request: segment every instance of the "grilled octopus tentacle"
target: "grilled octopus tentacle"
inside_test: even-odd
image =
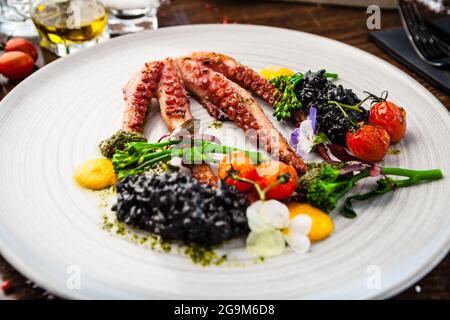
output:
[[[282,136],[273,126],[253,97],[244,89],[232,81],[228,79],[222,74],[205,67],[201,62],[187,57],[176,59],[181,72],[186,88],[198,98],[203,99],[208,97],[208,101],[217,106],[227,114],[228,118],[236,123],[245,132],[251,129],[255,130],[257,137],[261,143],[263,143],[267,151],[273,153],[278,147],[278,155],[281,160],[292,165],[301,173],[306,172],[306,166],[302,159],[292,150],[286,140]]]
[[[169,58],[164,61],[164,67],[158,89],[157,96],[160,106],[161,115],[170,132],[182,125],[186,121],[192,118],[189,99],[181,76],[178,68],[172,59]],[[217,186],[217,178],[208,164],[188,164],[193,176],[202,183],[207,184],[213,187]]]
[[[252,92],[270,104],[273,105],[279,96],[279,94],[275,87],[267,80],[250,68],[242,64],[233,58],[223,54],[211,52],[194,52],[190,57],[193,59],[198,61],[209,68],[224,75],[229,79],[237,83],[244,88]],[[305,120],[306,116],[303,110],[298,110],[293,113],[291,122],[297,127]],[[317,148],[320,155],[325,161],[332,161],[323,145],[319,145]]]
[[[123,130],[142,132],[144,126],[146,113],[153,97],[157,96],[161,107],[161,114],[169,130],[172,131],[179,126],[186,120],[192,118],[190,110],[188,97],[176,65],[170,60],[163,61],[157,61],[146,63],[144,67],[128,82],[123,91],[126,104],[123,122]],[[190,166],[193,176],[202,183],[206,183],[214,187],[217,185],[217,178],[210,167],[206,164],[196,164]],[[178,85],[170,85],[171,80]]]
[[[146,63],[144,67],[132,77],[123,90],[124,98],[126,104],[122,127],[124,130],[142,132],[146,114],[152,99],[155,96],[160,78],[163,65],[162,61],[153,61],[155,62]]]
[[[277,95],[276,88],[267,80],[250,68],[242,64],[233,58],[223,54],[211,52],[195,52],[189,57],[201,63],[211,69],[222,74],[229,79],[238,84],[242,87],[250,91],[267,102],[272,105],[276,101]]]

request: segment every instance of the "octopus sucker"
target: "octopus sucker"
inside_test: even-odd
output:
[[[200,62],[201,64],[210,69],[222,74],[230,80],[236,83],[242,87],[250,91],[270,104],[273,105],[276,99],[276,88],[267,80],[252,69],[242,64],[233,58],[223,54],[212,52],[194,52],[189,56],[183,58],[190,58]]]
[[[222,110],[224,109],[212,103],[207,99],[204,97],[199,97],[195,96],[195,97],[199,102],[199,103],[203,105],[209,114],[214,118],[220,121],[224,121],[229,120],[227,113]]]
[[[172,131],[186,121],[192,119],[192,115],[190,111],[190,102],[177,66],[172,59],[166,59],[164,62],[164,66],[162,71],[156,96],[157,96],[160,107],[160,113],[169,131]]]
[[[159,61],[153,61],[155,62],[146,63],[144,67],[131,78],[124,88],[123,91],[125,103],[125,109],[122,127],[124,130],[136,132],[142,132],[148,107],[150,104],[153,97],[155,97],[163,67],[163,63]]]

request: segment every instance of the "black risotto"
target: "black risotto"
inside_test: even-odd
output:
[[[249,204],[245,196],[239,192],[233,187],[223,184],[215,189],[199,183],[196,179],[184,174],[176,172],[169,174],[128,176],[117,184],[117,203],[112,210],[116,212],[119,221],[160,236],[163,241],[179,241],[185,244],[194,244],[208,247],[249,233],[246,215],[246,209]]]
[[[336,85],[326,78],[324,69],[317,72],[310,71],[305,74],[303,79],[298,87],[296,92],[302,103],[308,109],[314,106],[317,110],[317,123],[320,131],[324,133],[331,142],[345,146],[346,144],[346,135],[350,128],[350,119],[355,122],[368,122],[368,111],[362,107],[358,108],[362,111],[346,110],[349,117],[347,119],[337,105],[327,103],[333,101],[349,105],[355,105],[361,101],[352,90],[344,88],[342,85]]]

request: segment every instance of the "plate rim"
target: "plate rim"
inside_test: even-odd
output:
[[[20,83],[4,97],[0,103],[0,108],[6,108],[10,101],[36,79],[57,68],[62,64],[69,63],[71,60],[86,57],[100,48],[111,46],[118,42],[126,42],[130,39],[137,38],[143,38],[156,32],[160,33],[169,32],[174,29],[187,29],[210,28],[217,32],[224,30],[235,29],[258,29],[262,30],[267,29],[276,30],[280,32],[300,33],[308,37],[315,38],[319,40],[344,46],[380,63],[386,67],[390,68],[400,75],[413,86],[421,88],[421,93],[426,94],[427,98],[434,102],[447,113],[450,118],[450,113],[444,105],[423,85],[407,73],[396,66],[380,58],[369,52],[340,41],[322,36],[302,31],[284,28],[261,25],[248,24],[234,24],[230,25],[216,24],[191,24],[187,25],[165,27],[160,29],[140,32],[111,39],[97,45],[58,59],[42,67]],[[403,277],[396,277],[397,280],[389,287],[377,292],[370,293],[360,299],[387,299],[403,291],[424,277],[438,265],[450,252],[450,231],[446,236],[442,237],[441,243],[436,247],[435,254],[426,261],[422,261],[421,267],[415,268],[414,272]],[[45,282],[44,278],[30,266],[18,255],[4,243],[0,241],[0,253],[5,259],[12,266],[24,276],[50,292],[60,297],[72,299],[91,299],[80,294],[75,290],[70,293],[49,282]]]

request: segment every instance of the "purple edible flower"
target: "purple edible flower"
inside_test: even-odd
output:
[[[311,120],[312,126],[313,127],[313,131],[316,132],[316,128],[317,122],[316,123],[317,109],[315,107],[311,107],[309,113],[307,117],[308,120]]]
[[[298,145],[300,137],[300,128],[295,128],[292,132],[290,142],[293,147],[296,147]]]

